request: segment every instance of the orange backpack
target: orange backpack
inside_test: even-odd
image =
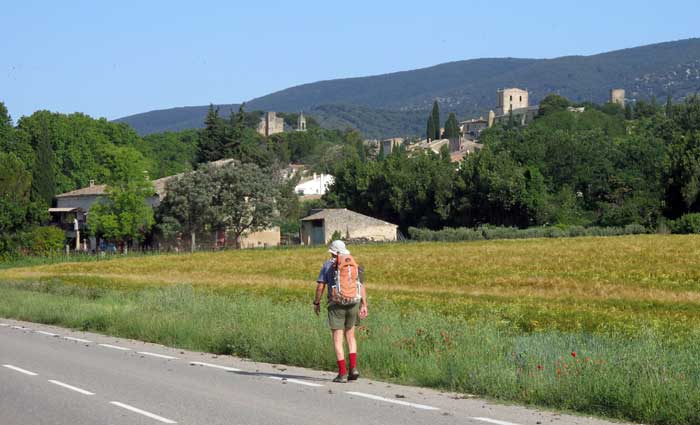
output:
[[[354,259],[351,255],[338,255],[335,265],[335,281],[331,288],[331,302],[343,305],[350,305],[358,303],[361,299],[361,283],[358,278],[359,274],[358,266]]]

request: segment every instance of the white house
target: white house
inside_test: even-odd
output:
[[[313,177],[301,180],[299,184],[295,188],[295,192],[300,196],[319,195],[323,195],[326,193],[327,189],[334,181],[333,175],[323,174],[318,175],[314,172]]]

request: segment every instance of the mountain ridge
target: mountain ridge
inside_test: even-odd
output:
[[[246,101],[246,110],[271,110],[283,112],[297,112],[302,110],[312,116],[317,111],[321,125],[339,128],[348,126],[359,129],[368,137],[421,134],[426,121],[419,112],[428,112],[434,99],[439,100],[442,112],[454,112],[462,119],[484,115],[496,105],[496,89],[507,87],[520,87],[528,89],[532,103],[536,103],[549,93],[557,93],[576,101],[605,102],[611,88],[625,88],[629,99],[672,96],[676,101],[700,90],[700,39],[694,38],[622,49],[590,55],[571,55],[548,59],[508,58],[482,58],[448,62],[428,67],[363,77],[353,77],[326,80],[298,85]],[[126,122],[134,126],[139,133],[154,132],[158,129],[185,129],[200,121],[200,128],[208,105],[153,111],[121,118],[115,121]],[[219,105],[224,111],[239,105]],[[405,119],[399,120],[398,112],[407,112]],[[366,124],[363,118],[375,116]],[[389,125],[382,125],[382,119],[388,120]],[[397,135],[396,129],[406,129]]]

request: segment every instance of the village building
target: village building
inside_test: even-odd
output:
[[[75,239],[78,231],[82,232],[86,227],[90,209],[108,195],[108,186],[91,181],[88,187],[68,192],[55,196],[56,207],[48,210],[51,216],[51,224],[64,230],[67,240]],[[279,227],[272,227],[263,231],[246,234],[241,238],[240,243],[241,247],[279,246],[281,240]],[[166,187],[167,182],[182,175],[182,174],[165,177],[152,181],[154,190],[152,195],[146,199],[147,204],[153,208],[157,207],[167,194]],[[97,240],[92,236],[88,241],[89,251],[95,251],[97,247]],[[231,163],[234,159],[225,159],[209,163],[214,166],[221,166]]]
[[[258,125],[257,129],[258,133],[262,135],[267,137],[271,135],[284,132],[284,120],[282,117],[278,117],[275,112],[267,111],[269,112],[265,112]]]
[[[481,132],[489,127],[488,120],[481,117],[477,119],[472,119],[464,121],[459,122],[460,131],[463,136],[472,140],[478,140],[481,134]]]
[[[390,155],[396,149],[403,145],[406,139],[399,137],[389,138],[381,140],[380,146],[381,151],[384,156]]]
[[[619,89],[611,89],[610,92],[610,100],[609,98],[610,103],[617,104],[624,108],[625,106],[625,89],[621,89],[617,88]]]
[[[495,110],[489,111],[488,122],[488,128],[499,123],[507,123],[512,121],[521,125],[526,125],[534,120],[539,112],[539,105],[529,106],[529,94],[527,90],[516,88],[505,88],[497,91],[497,106]]]
[[[299,115],[297,122],[297,126],[296,131],[303,131],[301,132],[307,131],[307,126],[306,119],[302,111]]]
[[[294,188],[296,194],[306,199],[319,198],[326,193],[329,186],[333,184],[334,180],[332,175],[322,173],[322,174],[313,173],[312,177],[304,178]]]
[[[346,241],[396,241],[398,226],[381,220],[346,209],[322,209],[320,210],[313,210],[311,214],[301,220],[301,244],[306,245],[324,245],[331,241],[334,233],[339,233]]]

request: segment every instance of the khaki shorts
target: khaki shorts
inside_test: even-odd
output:
[[[346,330],[350,329],[360,322],[359,313],[360,303],[355,303],[357,304],[347,306],[335,304],[330,304],[328,307],[328,323],[330,328],[334,330],[344,329]]]

